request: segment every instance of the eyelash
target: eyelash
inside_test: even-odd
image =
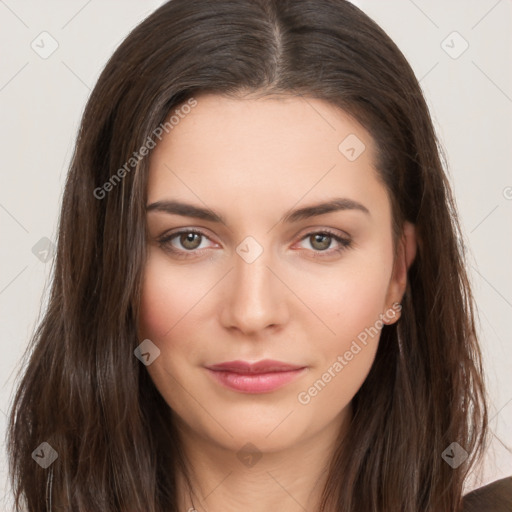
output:
[[[209,239],[202,231],[191,228],[189,229],[185,229],[163,236],[157,240],[160,247],[181,259],[194,258],[199,253],[206,249],[197,250],[197,249],[188,251],[176,249],[170,245],[171,240],[180,235],[193,233],[203,237]],[[324,230],[310,232],[303,236],[300,241],[317,234],[327,235],[339,243],[341,245],[336,249],[325,250],[323,251],[313,250],[314,258],[321,258],[338,254],[352,247],[352,240],[340,236],[334,232],[328,229],[322,229]]]

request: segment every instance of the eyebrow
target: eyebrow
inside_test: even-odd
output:
[[[316,216],[333,212],[347,210],[355,210],[370,215],[368,208],[356,201],[346,198],[335,198],[326,202],[320,203],[286,212],[279,222],[291,223]],[[196,218],[217,223],[226,224],[225,219],[219,214],[208,208],[204,208],[174,200],[161,200],[146,206],[146,212],[155,211]]]

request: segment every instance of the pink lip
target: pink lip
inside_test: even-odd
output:
[[[232,361],[214,365],[208,366],[207,369],[210,375],[217,381],[229,388],[238,391],[248,393],[261,393],[273,391],[281,387],[295,379],[305,371],[306,367],[288,364],[279,361],[267,360],[263,360],[255,363],[251,363],[243,361]]]

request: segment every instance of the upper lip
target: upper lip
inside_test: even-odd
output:
[[[230,361],[208,366],[206,367],[212,370],[223,371],[230,371],[236,373],[259,373],[280,372],[297,370],[305,367],[303,366],[290,364],[280,361],[267,359],[252,363],[238,360],[236,361]]]

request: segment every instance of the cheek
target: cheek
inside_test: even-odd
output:
[[[175,410],[180,407],[180,394],[175,391],[179,386],[175,380],[177,372],[181,362],[189,357],[190,344],[185,342],[181,343],[177,340],[187,340],[187,322],[189,318],[187,314],[199,299],[197,290],[193,292],[190,286],[190,279],[175,269],[171,271],[164,255],[158,254],[156,250],[151,249],[146,262],[140,299],[138,340],[150,339],[160,350],[160,356],[146,368],[154,384],[171,408]]]
[[[143,337],[151,339],[157,344],[167,336],[171,330],[176,331],[187,321],[187,316],[195,305],[208,290],[208,283],[201,284],[193,281],[193,276],[185,270],[175,268],[171,269],[164,253],[160,254],[151,248],[145,268],[140,302],[139,325],[139,338]]]
[[[386,276],[382,273],[377,273],[369,271],[358,274],[354,273],[347,279],[343,285],[342,298],[340,302],[342,306],[336,313],[336,326],[340,331],[353,337],[366,328],[371,326],[379,319],[379,315],[384,312],[387,287],[387,283]]]
[[[297,397],[298,402],[304,406],[309,406],[306,411],[315,411],[324,422],[330,421],[349,404],[366,379],[375,358],[382,326],[381,314],[386,288],[385,280],[380,276],[367,273],[361,275],[354,273],[341,284],[335,285],[330,289],[332,301],[327,300],[324,293],[323,303],[317,303],[317,307],[329,328],[335,332],[324,335],[316,347],[317,361],[314,370]]]
[[[355,337],[362,331],[373,326],[387,307],[386,301],[390,277],[392,270],[392,259],[391,250],[376,251],[372,254],[357,255],[341,265],[338,269],[322,274],[317,274],[314,279],[297,279],[296,283],[298,294],[306,298],[306,303],[328,329],[324,329],[321,324],[322,337],[332,349],[343,349]]]
[[[311,391],[313,395],[327,388],[317,403],[336,404],[337,408],[345,406],[353,397],[364,381],[370,369],[375,357],[382,327],[382,316],[386,309],[386,296],[392,268],[392,251],[390,245],[387,249],[365,253],[364,257],[351,259],[334,278],[321,280],[323,286],[314,286],[310,283],[309,294],[317,314],[330,330],[322,329],[321,343],[315,348],[318,358],[314,374],[310,380],[312,384],[317,383]]]
[[[172,298],[173,288],[166,285],[165,273],[157,280],[155,270],[152,265],[147,265],[145,272],[141,297],[139,323],[140,328],[139,337],[149,338],[156,343],[173,325],[173,308],[170,307],[170,302]]]

